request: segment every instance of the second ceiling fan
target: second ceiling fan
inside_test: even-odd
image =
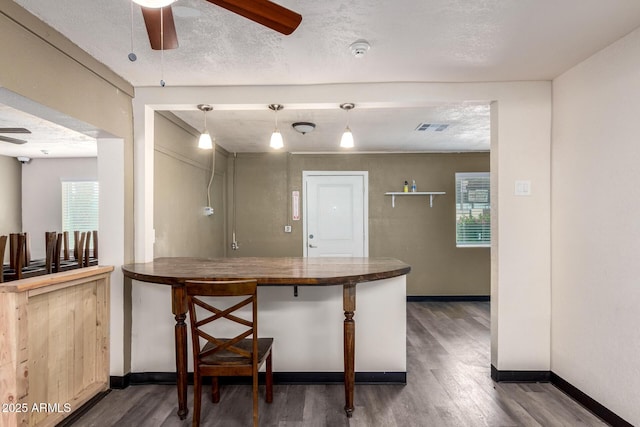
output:
[[[228,10],[285,35],[289,35],[298,27],[302,19],[301,15],[268,0],[204,0]],[[174,0],[133,0],[140,4],[151,46],[153,50],[168,49],[174,49],[178,47],[178,43],[171,5]],[[146,6],[157,6],[155,7],[144,7]]]

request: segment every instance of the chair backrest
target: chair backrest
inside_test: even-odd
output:
[[[16,279],[22,279],[22,268],[24,267],[25,245],[25,235],[22,233],[10,233],[10,268],[14,270]]]
[[[0,235],[0,283],[4,282],[3,271],[4,257],[6,246],[7,237],[6,235],[2,235],[1,237]]]
[[[56,244],[56,238],[57,240],[56,232],[45,232],[45,269],[48,275],[53,272]]]
[[[86,238],[84,248],[84,259],[83,266],[87,268],[90,264],[90,254],[91,236],[91,232],[86,232]]]
[[[63,231],[63,259],[66,261],[70,260],[69,249],[69,232],[67,231]]]
[[[77,268],[81,268],[84,267],[84,247],[86,235],[86,232],[81,232],[75,231],[74,233],[75,243],[74,241],[75,247],[75,253],[74,255],[77,262]]]
[[[97,260],[99,258],[98,245],[98,232],[97,230],[93,230],[92,232],[93,242],[93,258]]]
[[[199,359],[226,350],[251,359],[253,364],[257,365],[258,350],[257,329],[257,280],[236,280],[234,281],[186,281],[186,287],[187,299],[190,316],[190,324],[192,335],[193,352]],[[248,328],[234,337],[221,341],[204,330],[203,327],[221,319],[226,319]],[[204,296],[209,297],[232,297],[245,296],[248,297],[228,308],[219,308],[200,299]],[[252,312],[251,321],[232,314],[248,304],[252,304]],[[233,345],[250,336],[253,342],[251,353]],[[211,343],[213,347],[203,351],[203,347],[200,342],[200,338],[204,338],[207,342]],[[205,316],[198,318],[196,307],[202,308],[205,312]]]
[[[61,254],[63,239],[63,235],[62,233],[58,233],[56,239],[56,244],[54,254],[54,267],[53,265],[54,272],[60,272],[61,264],[61,260],[62,254]]]

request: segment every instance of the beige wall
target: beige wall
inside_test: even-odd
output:
[[[154,251],[155,257],[175,256],[223,257],[225,248],[224,239],[225,215],[223,199],[225,187],[226,153],[220,151],[215,154],[216,163],[215,175],[211,188],[211,203],[215,213],[211,216],[204,216],[204,208],[207,204],[207,189],[211,175],[212,151],[197,149],[197,137],[183,126],[186,126],[173,116],[166,116],[156,113],[155,124],[154,181],[154,224],[156,236]]]
[[[369,217],[370,257],[393,257],[403,260],[413,267],[407,279],[407,295],[490,295],[490,248],[455,248],[455,172],[489,171],[489,153],[458,154],[293,155],[267,153],[263,154],[238,154],[236,161],[236,237],[240,247],[238,251],[229,251],[229,256],[302,256],[302,221],[290,221],[289,204],[290,190],[300,190],[302,195],[302,171],[353,170],[369,172]],[[432,209],[426,197],[397,199],[395,208],[391,208],[391,199],[383,193],[390,191],[402,191],[403,181],[416,179],[419,191],[445,191],[447,195],[435,197]],[[233,157],[229,157],[229,198],[228,213],[231,233],[233,218]],[[283,226],[289,223],[293,225],[292,234],[284,233]]]
[[[14,157],[0,156],[0,179],[3,189],[0,198],[0,235],[7,235],[14,232],[20,232],[22,228],[21,215],[21,190],[22,184],[21,165]],[[5,259],[8,259],[8,243],[5,253]]]

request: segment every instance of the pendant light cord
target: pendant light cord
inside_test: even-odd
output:
[[[207,199],[208,203],[207,206],[211,208],[210,192],[211,186],[214,179],[215,167],[215,163],[216,151],[215,146],[214,144],[212,151],[212,152],[211,174],[207,189]],[[205,124],[205,128],[206,130],[206,126]]]

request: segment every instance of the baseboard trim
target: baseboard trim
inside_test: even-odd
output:
[[[109,389],[95,395],[89,400],[63,420],[60,423],[56,424],[56,427],[67,427],[72,425],[77,422],[80,418],[111,392],[111,390]]]
[[[476,302],[478,301],[483,302],[490,301],[490,296],[480,295],[469,295],[471,296],[463,295],[451,295],[449,296],[407,296],[406,298],[407,302]]]
[[[497,382],[548,382],[569,396],[603,421],[615,427],[633,427],[633,425],[622,418],[574,386],[552,371],[499,371],[491,364],[491,378]]]
[[[550,377],[551,383],[560,390],[575,400],[591,412],[610,425],[618,427],[633,427],[633,425],[622,418],[592,398],[553,372],[551,372]]]
[[[110,376],[110,388],[113,389],[122,389],[126,388],[130,385],[131,377],[131,373],[129,373],[124,376]]]
[[[550,382],[550,371],[500,371],[495,368],[495,366],[491,365],[491,378],[497,382]]]
[[[273,376],[274,384],[338,384],[344,382],[344,374],[341,372],[274,372]],[[123,377],[111,377],[111,389],[117,389],[125,388],[131,385],[156,384],[176,384],[176,374],[173,372],[146,372],[142,373],[130,373]],[[407,379],[406,372],[355,372],[355,384],[406,384]],[[220,377],[221,384],[251,384],[250,377]],[[188,373],[188,383],[193,385],[193,373]],[[260,373],[260,381],[264,383],[264,373]],[[210,379],[205,378],[204,383],[210,382]]]

